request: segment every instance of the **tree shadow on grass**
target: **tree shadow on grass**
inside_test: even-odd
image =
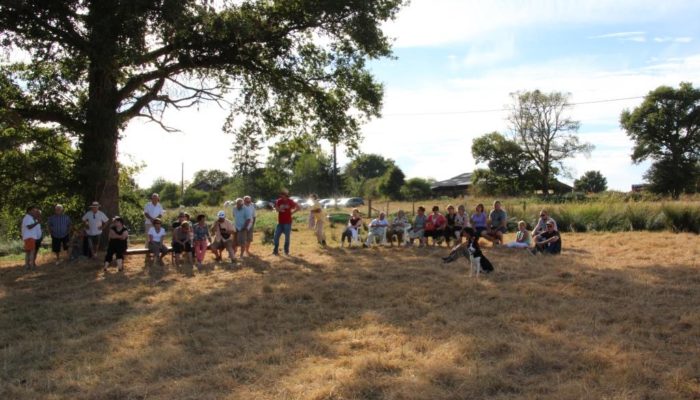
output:
[[[697,269],[675,264],[623,270],[585,266],[575,258],[534,256],[497,249],[486,251],[497,271],[478,280],[469,277],[466,263],[439,264],[439,251],[396,252],[381,249],[362,252],[327,251],[337,262],[330,266],[301,257],[254,259],[239,269],[203,277],[222,284],[213,289],[192,291],[185,287],[143,288],[143,298],[151,298],[159,291],[180,291],[166,300],[170,306],[154,311],[140,302],[141,290],[125,302],[140,307],[112,311],[118,316],[96,332],[90,332],[89,345],[109,338],[108,330],[121,318],[153,315],[154,321],[141,346],[127,353],[110,349],[98,353],[93,367],[103,379],[81,383],[94,398],[130,398],[147,396],[158,398],[298,398],[323,399],[596,398],[609,397],[660,398],[697,396],[692,381],[698,378],[698,343],[700,328]],[[83,313],[97,324],[104,316],[69,302],[66,313],[74,317]],[[59,395],[76,394],[69,386],[54,382]],[[55,364],[46,366],[51,380],[60,375]],[[48,395],[39,383],[31,382],[35,394]],[[69,351],[45,359],[71,358]],[[16,388],[7,393],[27,395]],[[71,352],[81,348],[68,342]],[[93,347],[84,357],[95,357]]]

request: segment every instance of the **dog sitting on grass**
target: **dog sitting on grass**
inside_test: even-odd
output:
[[[449,255],[442,258],[444,263],[449,263],[455,261],[461,256],[470,260],[471,267],[470,270],[470,276],[474,276],[478,279],[481,272],[488,273],[492,272],[494,268],[490,261],[483,255],[478,243],[478,238],[472,228],[464,228],[461,233],[462,237],[466,239],[465,242],[453,247]]]

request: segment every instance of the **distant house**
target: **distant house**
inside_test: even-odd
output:
[[[634,192],[641,192],[647,190],[649,185],[647,184],[632,184],[631,187],[631,191]]]
[[[471,172],[467,172],[446,180],[433,183],[431,186],[431,190],[435,195],[439,196],[460,197],[458,196],[464,197],[472,186],[472,178],[473,174]]]
[[[559,194],[559,195],[573,192],[573,187],[567,184],[557,180],[553,180],[550,184],[549,194]],[[543,194],[542,190],[538,190],[534,192],[537,194]]]

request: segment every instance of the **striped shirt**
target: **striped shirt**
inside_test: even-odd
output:
[[[63,238],[69,235],[71,224],[71,220],[69,216],[65,214],[54,214],[49,217],[47,223],[52,237],[59,238]]]

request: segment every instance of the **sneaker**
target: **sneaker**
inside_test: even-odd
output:
[[[325,240],[324,239],[321,243],[321,245],[325,247],[327,245]]]
[[[279,253],[275,251],[273,251],[272,255],[275,256],[279,256]]]

